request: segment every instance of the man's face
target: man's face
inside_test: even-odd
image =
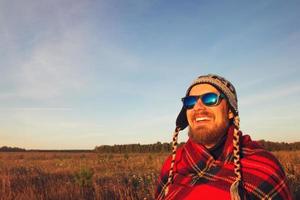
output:
[[[205,106],[202,102],[200,98],[193,108],[187,110],[187,117],[189,125],[189,137],[196,142],[200,143],[204,145],[209,148],[215,145],[227,132],[229,125],[229,119],[233,118],[233,113],[229,110],[228,105],[226,99],[222,99],[220,104],[213,106],[209,106],[211,107]],[[215,88],[211,85],[207,84],[198,84],[193,87],[190,91],[189,95],[201,95],[209,92],[213,92],[219,94],[221,93]]]

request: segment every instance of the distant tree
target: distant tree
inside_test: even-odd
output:
[[[11,147],[3,146],[0,148],[0,152],[22,152],[27,151],[25,149],[16,147]]]

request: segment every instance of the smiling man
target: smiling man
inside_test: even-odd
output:
[[[247,135],[243,135],[239,128],[239,120],[237,98],[235,89],[231,83],[221,76],[209,74],[211,75],[200,76],[195,80],[187,90],[186,95],[182,100],[183,106],[176,120],[176,127],[173,138],[173,152],[171,156],[167,158],[162,168],[156,193],[156,199],[232,199],[236,200],[241,199],[291,199],[291,195],[288,188],[284,172],[280,164],[272,154],[263,149]],[[189,141],[177,150],[177,139],[179,131],[184,129],[188,126]]]
[[[184,98],[183,100],[187,104],[192,104],[187,101],[194,101],[195,104],[193,109],[188,109],[186,112],[189,125],[189,137],[193,140],[204,145],[209,148],[213,147],[225,134],[227,131],[230,119],[234,117],[225,100],[221,101],[225,96],[216,89],[216,88],[209,84],[198,84],[193,87],[189,93],[189,97]],[[210,105],[208,109],[201,101],[197,101],[199,97],[200,98],[204,98],[210,101],[216,101],[215,105]]]

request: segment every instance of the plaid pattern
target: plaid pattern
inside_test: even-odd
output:
[[[166,160],[163,166],[159,180],[156,195],[156,199],[207,199],[230,199],[230,186],[235,180],[233,160],[233,127],[230,127],[228,133],[225,145],[222,153],[217,160],[213,158],[205,147],[190,140],[177,151],[176,159],[174,167],[174,182],[170,185],[168,195],[164,197],[164,191],[168,177],[168,172],[171,162],[171,156]],[[286,181],[284,172],[280,164],[274,156],[260,147],[257,143],[252,141],[248,135],[244,136],[239,132],[241,140],[242,152],[241,156],[242,178],[244,198],[249,199],[292,199]]]

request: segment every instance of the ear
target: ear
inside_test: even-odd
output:
[[[234,115],[232,111],[231,110],[230,108],[228,112],[228,117],[229,119],[233,119],[234,117]]]

